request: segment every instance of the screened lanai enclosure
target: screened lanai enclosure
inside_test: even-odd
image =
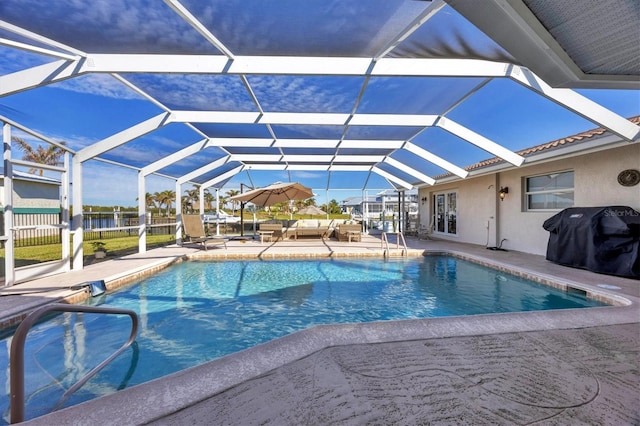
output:
[[[14,142],[17,137],[36,146],[57,146],[65,151],[64,164],[43,167],[60,182],[60,223],[50,226],[62,232],[61,262],[32,273],[49,273],[82,268],[83,204],[89,195],[131,193],[130,200],[137,199],[139,250],[146,251],[145,198],[151,178],[167,179],[175,189],[177,207],[186,187],[209,191],[262,186],[278,181],[299,182],[320,194],[340,190],[366,192],[389,189],[401,191],[432,185],[446,174],[463,180],[472,174],[464,166],[496,156],[509,166],[521,166],[525,160],[513,151],[599,126],[632,143],[637,142],[640,128],[626,119],[638,112],[640,61],[639,4],[633,1],[451,0],[163,0],[110,0],[79,2],[32,0],[3,0],[0,4],[0,120],[3,124],[4,158],[4,233],[6,286],[26,278],[14,266],[14,172],[44,168],[21,159]],[[178,210],[176,238],[182,237]]]

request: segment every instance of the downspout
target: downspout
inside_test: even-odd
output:
[[[491,247],[498,247],[501,236],[501,201],[499,197],[500,181],[500,177],[499,173],[495,173],[495,185],[493,189],[494,209],[494,231],[492,235],[494,241]]]

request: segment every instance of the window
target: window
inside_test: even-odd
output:
[[[550,174],[535,176],[525,178],[525,211],[531,211],[558,210],[574,206],[574,171],[565,171]]]

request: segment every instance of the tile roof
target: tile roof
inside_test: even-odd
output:
[[[575,144],[588,141],[595,137],[601,136],[607,132],[607,130],[603,128],[596,128],[587,131],[542,144],[516,151],[516,153],[524,157],[530,156],[536,153],[543,151],[555,149],[566,145]],[[489,159],[478,162],[465,167],[464,170],[469,171],[475,170],[497,164],[506,163],[503,159],[498,157],[494,157]],[[640,116],[635,116],[628,119],[635,124],[640,125]],[[445,177],[453,176],[453,173],[446,173],[435,177],[435,179],[441,179]]]

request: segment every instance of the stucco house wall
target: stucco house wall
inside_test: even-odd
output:
[[[456,190],[458,194],[458,234],[454,236],[434,233],[435,237],[468,243],[495,246],[505,239],[502,248],[536,254],[545,254],[549,233],[542,228],[543,221],[554,215],[556,211],[533,212],[525,211],[524,198],[524,190],[525,178],[529,176],[569,170],[574,170],[574,207],[584,207],[614,205],[625,205],[640,211],[640,185],[625,188],[616,182],[619,172],[626,169],[640,169],[640,144],[636,143],[573,157],[524,166],[497,173],[464,179],[420,189],[419,198],[427,197],[428,202],[420,206],[421,224],[426,224],[432,212],[433,194],[449,190]],[[499,200],[498,191],[501,187],[509,187],[509,192],[503,201]]]
[[[13,181],[13,191],[14,189],[13,202],[14,212],[46,212],[48,213],[60,211],[60,182],[51,179],[36,176],[24,178],[16,177]],[[4,199],[4,179],[0,176],[0,206]]]
[[[51,179],[19,173],[23,176],[15,176],[13,180],[13,200],[14,226],[51,225],[59,224],[61,207],[60,200],[60,182]],[[14,234],[16,240],[46,236],[56,235],[60,232],[55,229],[46,229],[42,230],[21,230]],[[0,175],[0,235],[5,235],[4,220],[4,207],[3,203],[5,190],[4,183],[4,178]]]
[[[17,209],[23,208],[32,209],[60,209],[59,190],[59,185],[44,184],[35,182],[28,181],[14,180],[14,207]]]

